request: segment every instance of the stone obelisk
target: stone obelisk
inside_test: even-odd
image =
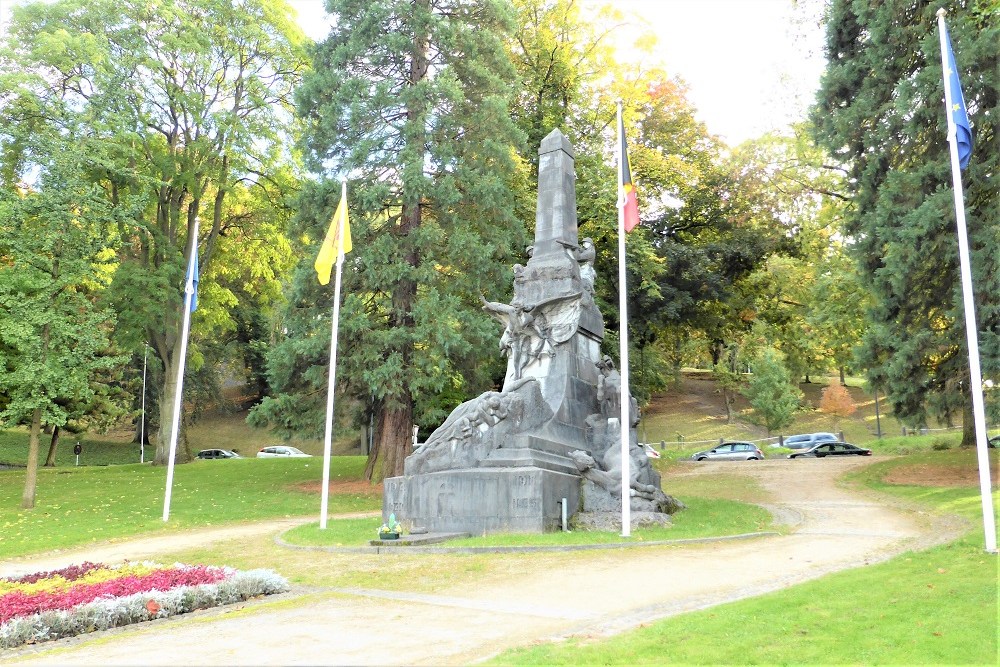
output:
[[[395,514],[408,530],[423,528],[433,532],[466,532],[477,534],[501,531],[540,532],[558,527],[564,506],[571,517],[581,505],[582,471],[600,482],[615,478],[605,455],[609,450],[606,408],[598,402],[600,380],[606,394],[608,385],[599,348],[604,334],[603,320],[593,300],[595,251],[589,239],[578,240],[573,149],[564,135],[556,129],[541,142],[535,238],[526,265],[514,265],[513,298],[509,304],[483,300],[484,309],[505,326],[499,345],[508,357],[507,374],[501,391],[487,392],[458,406],[438,429],[406,459],[403,476],[385,479],[383,515]],[[638,488],[649,497],[653,496],[648,462],[642,454],[644,481]],[[604,502],[614,502],[614,493],[603,490]]]

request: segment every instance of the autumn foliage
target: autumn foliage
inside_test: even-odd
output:
[[[856,411],[856,405],[846,387],[838,383],[834,383],[823,390],[820,403],[820,411],[839,417],[848,417]]]

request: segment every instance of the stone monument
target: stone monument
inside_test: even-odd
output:
[[[504,326],[498,347],[509,359],[502,391],[487,392],[458,406],[438,429],[405,460],[403,476],[384,480],[384,515],[394,514],[410,529],[418,527],[437,532],[541,532],[559,527],[564,500],[570,516],[610,514],[621,509],[621,461],[618,424],[621,380],[610,359],[599,354],[604,334],[603,319],[593,300],[595,250],[591,239],[578,240],[573,150],[565,136],[556,129],[542,141],[539,153],[538,199],[534,245],[528,248],[528,264],[513,266],[513,299],[507,304],[482,300],[483,308]],[[629,396],[632,412],[630,506],[636,523],[652,517],[661,522],[683,505],[661,492],[659,477],[635,439],[638,408]]]

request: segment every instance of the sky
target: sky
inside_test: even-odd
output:
[[[624,61],[637,56],[632,44],[641,29],[653,31],[658,43],[648,64],[661,66],[670,76],[678,76],[689,85],[688,97],[697,109],[697,117],[732,146],[771,130],[779,130],[794,120],[803,118],[818,86],[823,67],[821,27],[817,24],[824,0],[631,0],[614,0],[613,4],[633,23],[617,31],[616,44]],[[289,0],[305,33],[316,40],[325,37],[330,25],[322,0]],[[0,31],[12,4],[24,0],[0,0]],[[594,9],[608,0],[579,0],[586,9]]]

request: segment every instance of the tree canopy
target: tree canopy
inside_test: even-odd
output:
[[[966,408],[966,443],[974,441],[968,387],[969,372],[958,267],[958,254],[937,21],[935,4],[890,2],[873,5],[835,0],[829,9],[826,50],[828,62],[814,114],[817,140],[848,168],[852,207],[846,212],[844,229],[864,282],[869,283],[873,300],[860,361],[873,385],[886,392],[897,417],[915,426],[923,426],[929,416],[947,417],[957,401]],[[1000,25],[994,0],[976,0],[957,4],[947,18],[974,135],[973,159],[963,176],[983,369],[987,378],[1000,372],[1000,261],[997,220],[1000,213],[1000,190],[995,186],[1000,144],[997,134],[1000,87]]]

